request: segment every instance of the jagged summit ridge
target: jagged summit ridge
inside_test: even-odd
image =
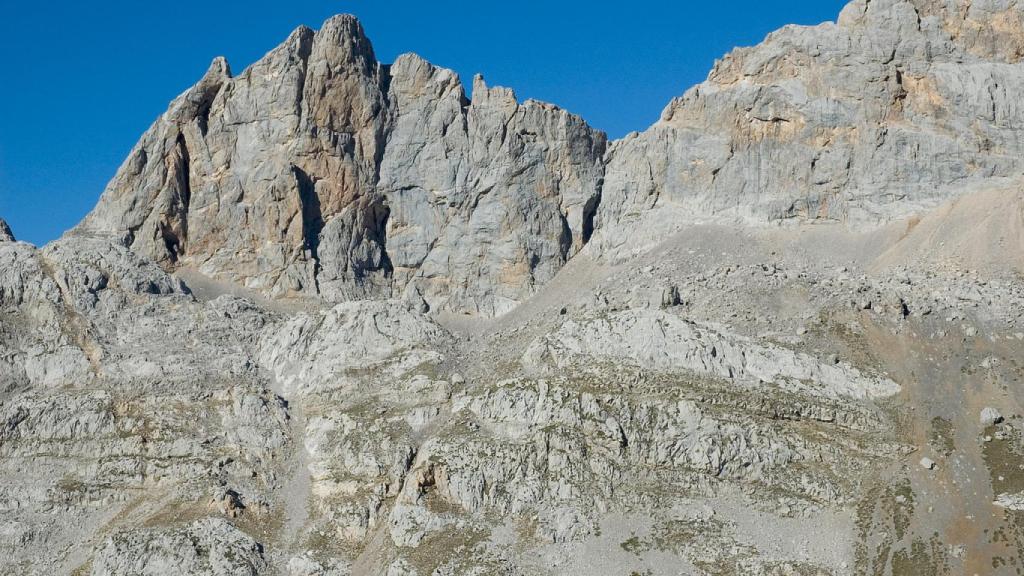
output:
[[[14,241],[15,239],[14,235],[6,221],[2,218],[0,218],[0,242],[10,241]]]
[[[738,221],[748,224],[812,220],[870,227],[934,207],[984,179],[1020,176],[1022,146],[1015,129],[1024,119],[1013,98],[1024,86],[1018,67],[1024,35],[1018,6],[1008,1],[857,0],[845,8],[836,23],[781,28],[756,47],[737,49],[718,62],[706,81],[670,103],[654,127],[612,144],[578,117],[545,103],[518,102],[511,89],[491,88],[475,77],[472,103],[456,74],[408,53],[389,66],[379,63],[359,22],[348,14],[331,18],[317,31],[303,27],[236,78],[221,59],[149,129],[79,230],[106,233],[169,267],[186,267],[276,296],[315,295],[334,301],[360,297],[404,297],[418,306],[497,316],[526,300],[589,242],[590,257],[614,261],[640,251],[697,221]]]
[[[583,244],[599,190],[606,138],[575,116],[549,106],[518,103],[510,90],[487,87],[482,78],[475,79],[474,102],[469,102],[457,75],[407,54],[390,66],[379,65],[357,19],[340,15],[327,21],[318,32],[299,27],[284,43],[233,79],[222,59],[215,61],[203,80],[175,101],[144,137],[79,230],[115,234],[126,244],[168,266],[188,267],[276,295],[319,294],[330,299],[409,294],[434,306],[489,315],[505,312],[551,278]]]

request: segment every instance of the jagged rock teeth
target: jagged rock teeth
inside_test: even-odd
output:
[[[16,240],[11,229],[5,220],[0,217],[0,242],[12,242]]]
[[[233,79],[224,60],[217,59],[200,82],[172,103],[167,113],[148,131],[79,230],[109,234],[168,267],[188,267],[277,296],[318,295],[330,300],[399,294],[412,285],[433,309],[496,315],[508,311],[553,277],[589,236],[603,172],[604,136],[574,116],[553,107],[518,103],[510,89],[488,88],[479,78],[474,103],[468,102],[458,76],[408,54],[389,66],[380,66],[358,20],[348,15],[331,18],[316,32],[300,27],[279,47]]]

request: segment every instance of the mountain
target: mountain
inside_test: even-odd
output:
[[[696,219],[731,217],[745,222],[838,221],[862,230],[930,209],[961,195],[975,182],[1018,177],[1022,172],[1020,130],[1024,117],[1015,96],[1022,90],[1020,69],[1022,30],[1021,13],[1015,2],[900,1],[876,0],[849,3],[835,24],[782,28],[756,47],[736,50],[717,63],[707,81],[670,103],[657,124],[645,132],[616,143],[608,157],[599,222],[605,226],[601,247],[614,253],[631,237],[624,229],[644,229],[653,240]]]
[[[332,301],[407,294],[440,309],[488,315],[503,314],[548,282],[581,247],[590,232],[601,185],[606,138],[578,118],[554,107],[532,101],[520,104],[510,90],[488,88],[481,78],[474,79],[474,102],[469,102],[457,75],[407,54],[391,65],[378,63],[358,21],[349,15],[329,19],[318,32],[300,27],[280,46],[233,79],[224,60],[217,59],[200,82],[177,99],[139,142],[79,231],[106,235],[167,266],[193,268],[204,274],[254,288],[272,296],[313,295]]]
[[[717,63],[706,81],[671,102],[651,128],[612,142],[570,112],[474,80],[471,100],[457,75],[411,54],[381,64],[356,17],[336,16],[315,31],[304,27],[237,76],[221,58],[146,131],[83,223],[41,249],[20,241],[0,219],[0,572],[13,574],[150,575],[759,574],[1016,574],[1024,563],[1024,392],[1024,117],[1024,7],[1013,0],[853,0],[833,23],[780,29],[756,47],[736,49]]]
[[[628,241],[640,250],[690,222],[731,219],[760,224],[790,219],[842,221],[858,227],[888,222],[956,198],[970,182],[1021,174],[1020,112],[1014,96],[1021,91],[1018,11],[999,3],[877,2],[849,4],[836,24],[784,28],[755,48],[736,50],[718,63],[707,81],[668,105],[656,126],[613,145],[579,118],[536,101],[519,104],[510,90],[490,88],[474,78],[473,102],[467,99],[458,76],[409,54],[388,65],[378,63],[358,21],[346,15],[331,19],[317,32],[300,27],[280,46],[234,79],[223,59],[216,59],[202,80],[179,98],[142,138],[79,231],[105,234],[158,262],[238,283],[272,295],[314,295],[330,300],[408,295],[438,310],[499,316],[535,294],[601,227],[593,256],[628,257]],[[1003,35],[981,35],[990,28]]]

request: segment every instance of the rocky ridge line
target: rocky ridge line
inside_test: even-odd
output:
[[[589,237],[600,188],[606,138],[575,116],[537,101],[518,103],[512,90],[488,87],[480,76],[474,79],[474,101],[468,101],[458,76],[409,54],[389,66],[378,63],[358,21],[349,15],[329,19],[318,32],[299,27],[283,44],[234,78],[224,60],[216,59],[202,80],[179,98],[147,132],[78,231],[110,235],[168,267],[188,267],[277,296],[319,294],[331,301],[403,294],[423,304],[489,315],[504,313],[550,279]]]
[[[317,295],[331,301],[368,297],[402,297],[418,307],[492,316],[504,314],[531,296],[589,242],[588,256],[614,262],[642,251],[674,232],[700,221],[782,222],[788,220],[842,222],[859,230],[917,213],[959,196],[977,183],[1020,176],[1022,145],[1015,130],[1024,120],[1012,97],[1024,87],[1015,65],[1024,33],[1017,3],[1003,0],[963,3],[931,0],[856,0],[846,7],[836,23],[782,28],[756,47],[737,49],[717,63],[708,80],[672,102],[652,128],[612,143],[578,117],[536,100],[519,103],[511,89],[490,88],[477,76],[470,102],[457,75],[408,53],[389,66],[378,62],[359,22],[352,16],[332,17],[318,32],[299,27],[284,43],[235,78],[223,59],[216,59],[202,80],[177,99],[144,136],[77,232],[106,234],[170,268],[188,268],[276,296]]]

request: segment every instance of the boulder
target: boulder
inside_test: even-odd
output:
[[[1004,419],[1001,413],[996,409],[992,407],[986,407],[981,411],[980,420],[982,426],[989,427],[1003,422]]]

